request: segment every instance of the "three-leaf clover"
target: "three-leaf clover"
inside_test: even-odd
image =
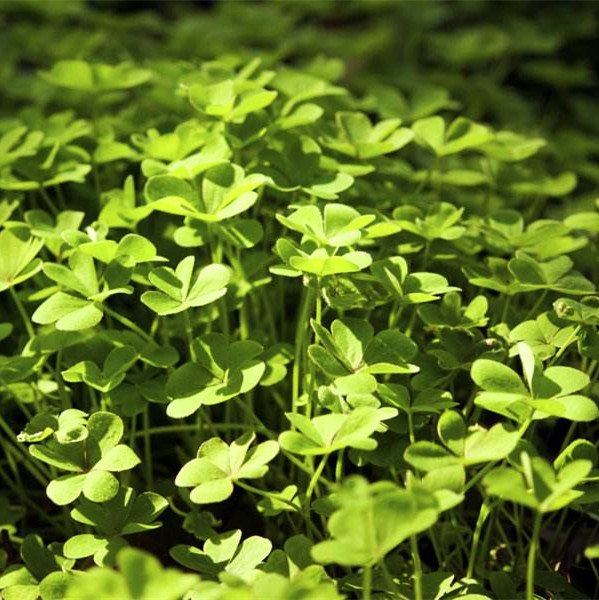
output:
[[[195,257],[190,255],[180,261],[175,270],[168,267],[159,267],[151,271],[148,277],[150,281],[159,291],[147,291],[142,294],[141,301],[159,315],[169,315],[179,313],[191,308],[204,306],[213,302],[225,295],[230,278],[230,271],[226,266],[219,264],[207,265],[194,274]]]
[[[338,132],[335,138],[329,137],[323,138],[323,143],[328,147],[342,154],[365,160],[392,153],[407,145],[414,137],[414,132],[408,128],[400,128],[401,120],[396,118],[382,120],[373,126],[367,115],[360,112],[341,111],[336,113],[335,118]]]
[[[539,456],[531,457],[524,452],[520,455],[521,465],[519,469],[512,467],[500,467],[493,470],[484,477],[483,482],[487,492],[502,499],[529,507],[540,513],[544,513],[560,510],[582,496],[584,492],[574,489],[586,479],[592,468],[592,462],[584,459],[575,460],[568,462],[557,471],[546,461]]]
[[[409,446],[404,455],[405,460],[416,468],[426,472],[455,465],[465,467],[482,463],[498,461],[508,456],[515,448],[520,438],[520,432],[501,423],[497,423],[487,430],[480,427],[467,428],[464,418],[458,412],[450,410],[443,413],[438,422],[437,431],[443,446],[427,441],[419,441]]]
[[[412,130],[415,135],[415,141],[433,150],[436,155],[441,157],[462,152],[466,150],[476,149],[494,139],[494,133],[487,127],[463,117],[457,117],[448,128],[443,118],[439,116],[432,116],[417,120],[412,125]]]
[[[174,371],[167,381],[166,392],[171,401],[167,409],[167,414],[172,418],[182,418],[193,414],[200,406],[219,404],[239,395],[248,392],[258,384],[266,369],[264,361],[258,358],[262,353],[264,347],[252,340],[235,341],[229,344],[226,335],[218,333],[208,333],[193,341],[193,345],[195,360],[184,364]]]
[[[158,597],[162,600],[178,600],[191,590],[198,580],[197,576],[189,574],[170,568],[164,569],[156,558],[147,552],[132,548],[124,548],[117,554],[116,565],[119,571],[100,567],[94,567],[78,574],[73,578],[64,596],[64,600],[120,600],[154,600]]]
[[[104,411],[97,411],[91,415],[85,425],[80,414],[69,413],[59,423],[59,427],[37,444],[33,444],[29,447],[30,455],[54,467],[71,472],[50,481],[46,489],[47,495],[56,505],[65,505],[74,501],[82,494],[93,502],[105,502],[113,498],[119,491],[119,482],[113,473],[122,472],[133,468],[141,462],[136,454],[126,444],[119,444],[124,432],[123,422],[117,415]]]
[[[242,541],[242,533],[240,529],[216,535],[208,539],[204,544],[202,550],[192,546],[182,544],[176,545],[170,551],[171,556],[179,563],[187,568],[213,578],[217,577],[225,581],[230,578],[234,580],[238,578],[250,582],[258,575],[257,567],[267,558],[271,551],[273,545],[268,539],[258,536],[252,536]]]
[[[4,600],[36,600],[40,597],[44,600],[61,600],[64,596],[65,591],[69,581],[69,573],[75,562],[63,556],[61,544],[53,543],[46,546],[40,536],[33,534],[29,534],[23,539],[20,549],[21,558],[24,564],[10,565],[0,575],[0,591]]]
[[[362,215],[355,209],[346,205],[335,203],[327,203],[322,211],[315,205],[301,206],[288,216],[277,214],[276,219],[286,227],[303,235],[302,241],[311,240],[321,247],[329,246],[335,248],[351,246],[359,242],[362,234],[361,230],[375,220],[375,215]]]
[[[439,509],[435,496],[422,488],[414,486],[411,490],[402,489],[389,482],[380,482],[369,485],[362,477],[354,476],[345,481],[338,495],[339,507],[329,519],[328,528],[332,538],[316,544],[311,551],[312,557],[318,562],[326,564],[336,563],[346,566],[372,566],[384,558],[386,554],[411,536],[429,528],[437,520]]]
[[[153,492],[144,492],[138,495],[132,488],[121,486],[117,494],[110,500],[100,503],[91,502],[85,498],[81,499],[77,506],[71,510],[71,516],[75,521],[94,528],[96,532],[78,534],[68,539],[64,545],[64,556],[73,559],[80,559],[93,555],[94,561],[99,566],[113,564],[117,552],[127,544],[122,536],[153,530],[163,525],[156,520],[169,504],[162,496]]]
[[[203,443],[198,449],[197,457],[185,464],[176,476],[175,484],[180,487],[192,487],[190,494],[191,501],[200,504],[221,502],[230,497],[233,492],[235,482],[244,479],[254,479],[262,477],[268,470],[267,464],[279,453],[279,446],[276,441],[269,440],[261,443],[249,450],[250,446],[255,439],[255,434],[245,434],[228,445],[219,438],[212,438]]]
[[[479,392],[474,400],[476,405],[522,423],[528,420],[538,420],[553,416],[575,421],[591,421],[599,417],[599,410],[595,402],[589,398],[578,393],[589,385],[590,380],[587,374],[575,368],[562,366],[550,366],[544,370],[540,368],[532,350],[525,342],[520,342],[518,346],[524,378],[524,383],[518,374],[508,366],[489,359],[480,359],[474,362],[471,369],[471,377],[483,391]]]
[[[63,331],[76,331],[91,328],[99,324],[103,317],[101,303],[109,297],[116,294],[131,294],[133,290],[128,284],[130,278],[132,265],[128,265],[129,255],[124,255],[111,262],[105,270],[102,277],[98,277],[98,273],[92,256],[80,250],[76,250],[69,256],[69,266],[55,263],[45,263],[43,267],[44,274],[70,292],[56,291],[39,306],[32,316],[33,322],[42,325],[54,323],[57,329]]]
[[[122,346],[113,349],[106,357],[101,370],[94,361],[83,361],[79,362],[61,373],[65,381],[72,382],[82,382],[103,393],[108,393],[119,385],[124,379],[128,370],[137,360],[139,356],[136,350],[130,346]]]
[[[374,432],[380,429],[382,421],[393,418],[398,412],[392,408],[386,408],[378,409],[367,406],[361,406],[346,414],[333,413],[322,415],[309,419],[303,415],[295,413],[285,413],[288,419],[298,431],[283,431],[279,437],[279,443],[283,449],[298,454],[311,456],[320,455],[326,455],[349,447],[364,450],[374,450],[377,446],[377,441],[371,437]]]
[[[329,331],[314,320],[312,326],[321,345],[310,345],[308,352],[311,359],[327,376],[335,379],[356,374],[405,374],[418,372],[418,367],[407,362],[416,356],[418,350],[416,344],[406,335],[395,329],[386,329],[375,334],[374,329],[368,321],[354,318],[334,319]]]

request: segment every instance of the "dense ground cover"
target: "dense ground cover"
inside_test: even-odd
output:
[[[0,597],[6,600],[249,600],[598,598],[599,494],[597,461],[599,349],[598,246],[599,120],[596,67],[598,12],[594,3],[370,2],[159,4],[24,2],[0,4]]]

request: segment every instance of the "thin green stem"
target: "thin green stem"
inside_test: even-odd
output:
[[[157,342],[147,333],[132,321],[126,317],[122,315],[105,305],[100,306],[104,312],[111,317],[138,335],[147,342],[153,345]]]
[[[13,286],[9,287],[9,291],[18,311],[27,332],[28,336],[31,341],[35,336],[35,332],[30,318]]]
[[[304,289],[302,302],[297,321],[295,337],[294,352],[294,357],[292,373],[292,413],[297,413],[299,404],[302,357],[306,339],[309,334],[309,317],[312,311],[315,298],[315,289],[309,286]]]
[[[483,525],[490,513],[490,510],[486,500],[483,500],[480,509],[479,514],[473,535],[471,549],[469,556],[466,578],[472,578],[474,571],[479,543]]]
[[[528,320],[535,315],[541,305],[545,299],[547,295],[549,290],[545,289],[541,295],[539,297],[537,301],[526,315],[523,320],[525,321]]]
[[[183,312],[185,331],[188,345],[190,360],[195,363],[196,357],[193,342],[193,327],[188,309]]]
[[[47,205],[51,212],[54,216],[58,215],[59,211],[49,195],[45,189],[41,185],[38,189],[44,201]]]
[[[362,581],[362,596],[363,600],[371,600],[372,596],[372,565],[368,565],[363,568]]]
[[[422,565],[418,548],[417,537],[413,534],[410,538],[411,551],[414,568],[414,572],[413,576],[414,580],[414,600],[423,600],[422,576],[423,574]]]
[[[529,547],[526,576],[526,596],[527,600],[534,600],[534,589],[535,571],[536,555],[538,550],[540,533],[542,520],[542,512],[537,512],[535,516],[532,535]]]
[[[503,307],[501,317],[501,322],[506,323],[510,305],[511,300],[511,296],[510,295],[506,295],[506,296]]]
[[[235,484],[249,492],[259,495],[277,502],[281,502],[293,508],[294,512],[298,510],[298,506],[291,501],[284,498],[281,495],[263,490],[246,483],[246,482],[240,480],[236,480]]]
[[[570,345],[576,338],[581,328],[581,325],[577,325],[565,342],[559,350],[554,356],[550,362],[548,366],[553,366],[561,357]]]
[[[151,441],[151,437],[149,433],[150,425],[149,412],[149,408],[147,405],[142,414],[144,446],[144,452],[146,488],[148,490],[153,490],[153,478]]]
[[[324,454],[319,464],[310,480],[306,493],[306,505],[309,510],[310,500],[312,495],[317,485],[319,479],[322,473],[327,461],[328,455]]]

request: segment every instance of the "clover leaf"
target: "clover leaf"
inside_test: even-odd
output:
[[[97,366],[95,362],[89,361],[81,361],[61,373],[65,381],[72,382],[82,382],[99,391],[104,393],[108,393],[119,385],[125,377],[129,368],[138,360],[138,352],[132,346],[124,346],[113,349],[106,357],[102,369]]]
[[[110,90],[127,89],[142,85],[150,80],[152,76],[151,71],[139,68],[126,62],[115,65],[97,63],[92,64],[82,60],[64,60],[55,63],[49,71],[40,71],[40,75],[44,80],[53,85],[91,93],[105,92]]]
[[[40,131],[28,131],[28,128],[24,126],[17,126],[3,133],[0,139],[0,168],[3,168],[23,157],[35,156],[45,135]]]
[[[193,342],[195,361],[183,364],[170,375],[166,385],[166,393],[171,400],[166,413],[172,418],[182,418],[193,414],[200,406],[219,404],[253,389],[259,382],[265,371],[266,366],[263,360],[258,359],[264,348],[256,342],[249,340],[237,341],[229,344],[226,335],[218,333],[208,333]]]
[[[114,497],[104,503],[94,503],[83,497],[76,507],[71,510],[71,516],[75,521],[94,528],[96,532],[78,534],[68,539],[64,545],[64,555],[71,559],[80,559],[93,555],[94,561],[98,566],[114,564],[116,553],[127,544],[122,536],[158,529],[162,524],[156,520],[169,504],[161,495],[151,492],[144,492],[138,495],[132,488],[121,486]]]
[[[335,118],[337,129],[337,136],[324,138],[323,143],[328,147],[342,154],[365,160],[392,153],[407,145],[414,137],[414,132],[407,128],[400,128],[401,120],[394,118],[382,120],[373,126],[368,116],[363,113],[341,111],[336,113]]]
[[[541,513],[556,511],[575,501],[582,496],[583,492],[575,488],[584,481],[591,471],[592,463],[584,459],[574,460],[566,464],[556,472],[549,463],[540,457],[529,457],[524,451],[520,457],[520,468],[502,467],[493,470],[484,477],[483,483],[488,493],[506,500],[529,507]]]
[[[233,80],[226,80],[207,86],[200,84],[195,84],[189,88],[189,98],[192,105],[198,110],[209,116],[221,119],[225,122],[242,122],[249,115],[266,108],[276,99],[277,92],[260,87],[256,85],[245,89]]]
[[[458,117],[447,128],[443,118],[439,116],[432,116],[417,120],[412,125],[412,130],[415,135],[416,142],[432,149],[437,156],[445,156],[479,148],[494,139],[494,133],[487,127],[463,117]]]
[[[590,381],[587,374],[575,368],[562,366],[551,366],[543,370],[538,365],[531,348],[524,342],[520,342],[518,346],[524,374],[525,384],[515,371],[506,365],[487,359],[480,359],[474,362],[471,369],[471,377],[482,390],[475,398],[475,402],[478,406],[520,422],[542,419],[552,416],[563,418],[573,421],[591,421],[599,417],[599,410],[595,402],[586,396],[575,393],[585,389]]]
[[[415,442],[409,446],[404,455],[405,460],[416,468],[426,472],[455,465],[465,467],[482,463],[498,461],[508,456],[515,448],[520,438],[520,432],[500,423],[494,425],[488,430],[478,427],[468,429],[462,416],[455,411],[444,411],[439,420],[437,430],[444,447],[432,442],[422,441]]]
[[[268,539],[258,536],[252,536],[242,541],[242,530],[235,530],[209,538],[204,544],[202,550],[192,546],[180,544],[173,547],[170,552],[171,556],[179,563],[189,569],[214,578],[218,577],[225,581],[230,578],[239,579],[250,582],[255,579],[259,572],[256,568],[267,558],[271,551],[273,545]]]
[[[326,455],[348,447],[371,451],[377,447],[377,441],[371,437],[374,432],[380,429],[382,421],[392,418],[396,415],[396,410],[388,408],[380,409],[364,406],[354,409],[346,414],[339,414],[333,413],[319,416],[309,419],[302,414],[286,413],[287,418],[298,431],[283,431],[279,437],[279,443],[283,449],[298,454],[310,456],[319,455]]]
[[[164,569],[156,558],[150,554],[141,550],[132,548],[124,548],[117,554],[116,561],[117,570],[94,567],[78,574],[72,579],[63,600],[96,600],[100,597],[104,600],[153,600],[158,597],[162,600],[178,600],[192,588],[197,581],[197,577],[171,568]]]
[[[344,377],[354,374],[402,374],[418,372],[418,367],[407,362],[417,355],[417,346],[409,337],[393,329],[382,330],[375,335],[373,327],[366,321],[353,318],[345,318],[332,321],[330,332],[313,320],[311,325],[322,345],[310,345],[308,352],[310,358],[324,373],[333,378]]]
[[[203,443],[197,451],[197,457],[185,464],[179,472],[175,480],[175,484],[180,487],[192,487],[190,498],[192,502],[200,504],[221,502],[230,497],[233,492],[235,481],[243,479],[254,479],[263,477],[268,470],[267,464],[279,453],[279,446],[276,441],[269,440],[261,443],[249,450],[250,446],[255,439],[255,434],[245,434],[228,445],[219,438],[212,438]]]
[[[312,240],[320,246],[329,246],[335,248],[355,245],[361,238],[361,230],[375,219],[375,215],[361,215],[356,209],[340,204],[329,202],[321,213],[318,207],[313,205],[300,207],[287,217],[277,214],[277,220],[286,227],[303,234],[302,242],[308,240]]]
[[[406,260],[399,256],[393,256],[388,258],[374,262],[370,268],[373,275],[399,307],[410,305],[436,301],[444,294],[448,294],[460,289],[449,285],[447,279],[438,273],[422,272],[408,272],[408,265]]]
[[[40,597],[44,600],[58,600],[62,598],[69,581],[68,571],[73,567],[73,561],[64,558],[61,553],[61,544],[53,543],[46,546],[40,536],[33,534],[28,534],[23,540],[20,547],[20,555],[24,564],[11,565],[0,574],[0,590],[4,600],[36,600]]]
[[[459,209],[447,202],[439,202],[430,207],[424,215],[416,208],[409,206],[397,208],[393,214],[396,223],[404,230],[423,238],[430,242],[437,239],[452,241],[459,238],[465,233],[465,227],[458,224],[462,218],[463,209]]]
[[[329,519],[328,526],[332,539],[317,543],[312,549],[311,554],[316,561],[325,564],[333,563],[348,566],[367,566],[375,564],[384,558],[386,554],[411,536],[430,527],[437,520],[439,509],[435,497],[430,493],[420,488],[402,489],[389,482],[369,484],[361,477],[355,476],[345,482],[338,496],[339,506]]]
[[[319,145],[315,140],[307,136],[300,137],[285,137],[272,148],[265,150],[261,155],[261,166],[255,171],[268,177],[268,185],[278,190],[285,192],[300,190],[315,197],[327,200],[334,200],[338,198],[340,193],[351,187],[355,179],[350,175],[340,171],[335,164],[327,168],[325,158]]]
[[[180,261],[175,270],[168,267],[159,267],[151,271],[149,275],[149,281],[160,291],[147,291],[142,294],[141,301],[159,315],[167,315],[179,313],[191,308],[204,306],[213,302],[225,295],[230,278],[230,270],[223,265],[217,264],[208,265],[202,268],[194,275],[195,256],[188,256]]]
[[[76,250],[69,256],[69,266],[55,263],[45,263],[43,269],[45,275],[70,292],[56,291],[39,306],[32,316],[33,322],[43,325],[54,323],[57,329],[63,331],[76,331],[93,327],[99,324],[103,317],[101,303],[109,297],[118,294],[131,294],[134,290],[128,285],[135,262],[128,253],[114,258],[99,277],[93,257],[81,250]]]
[[[372,262],[372,257],[368,252],[360,251],[349,251],[342,254],[333,249],[319,248],[313,249],[308,245],[299,247],[284,237],[277,241],[275,250],[284,263],[269,267],[271,273],[287,277],[298,277],[303,273],[321,278],[328,276],[346,273],[356,273],[368,267]]]
[[[123,422],[117,415],[104,411],[99,411],[92,414],[84,425],[80,411],[66,411],[58,421],[58,428],[49,436],[44,435],[42,443],[33,443],[28,449],[32,456],[54,467],[71,472],[50,481],[46,489],[47,496],[56,504],[65,505],[74,501],[82,494],[93,502],[105,502],[113,498],[119,491],[119,482],[113,473],[129,470],[141,462],[134,452],[127,445],[119,444],[124,432]]]
[[[0,232],[0,292],[23,282],[32,277],[42,269],[42,260],[36,257],[43,245],[43,240],[25,235],[20,231],[5,229]]]
[[[245,175],[242,168],[231,163],[224,163],[207,169],[203,177],[201,199],[190,183],[172,175],[157,175],[149,179],[145,191],[149,204],[139,207],[133,211],[138,218],[143,218],[155,210],[172,214],[188,217],[192,222],[196,220],[208,223],[216,223],[235,216],[253,207],[259,195],[254,191],[265,183],[265,177],[258,174]]]

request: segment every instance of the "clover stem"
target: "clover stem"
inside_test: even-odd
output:
[[[548,366],[552,366],[559,360],[566,350],[575,339],[581,329],[581,325],[577,325],[565,342],[549,363]]]
[[[341,449],[338,453],[335,470],[335,483],[340,483],[343,472],[344,449]]]
[[[534,585],[535,569],[536,555],[538,547],[542,520],[542,512],[537,512],[535,516],[532,535],[529,548],[527,564],[526,589],[526,596],[527,600],[534,600]]]
[[[194,348],[193,343],[193,327],[190,315],[188,310],[183,311],[184,325],[188,346],[190,359],[192,362],[196,362],[196,357]]]
[[[414,567],[414,600],[423,600],[422,577],[422,565],[418,548],[417,537],[413,534],[410,538],[410,543],[412,556]]]
[[[401,315],[403,308],[399,301],[395,301],[392,305],[389,316],[388,321],[388,328],[393,329],[397,324]]]
[[[427,240],[425,246],[422,261],[420,268],[420,270],[424,271],[428,265],[429,259],[430,258],[431,242],[430,240]]]
[[[111,317],[138,335],[147,342],[153,345],[155,344],[154,339],[147,333],[132,321],[126,317],[113,310],[105,305],[100,306],[104,312]]]
[[[372,569],[371,565],[368,565],[363,568],[362,589],[363,594],[362,596],[363,600],[371,600],[372,584]]]
[[[240,480],[235,480],[235,484],[249,492],[257,494],[266,498],[281,502],[291,507],[297,512],[298,506],[291,501],[286,499],[275,493],[269,492],[258,488],[244,482]]]
[[[506,323],[506,321],[508,314],[510,305],[511,297],[510,295],[506,295],[505,301],[503,307],[501,317],[501,322]]]
[[[319,464],[310,480],[306,493],[306,498],[307,508],[309,511],[309,506],[311,497],[316,487],[316,486],[326,464],[328,456],[326,453],[322,458]]]
[[[316,323],[320,325],[322,320],[322,301],[320,287],[320,282],[321,281],[317,280],[316,304],[316,308],[315,319]]]
[[[411,409],[407,411],[408,424],[409,436],[410,443],[412,444],[416,441],[415,440],[413,421],[413,417]]]
[[[476,562],[476,557],[483,525],[490,513],[490,510],[486,500],[482,501],[480,509],[474,532],[473,531],[471,550],[469,556],[466,578],[472,578]]]
[[[256,427],[252,428],[255,431],[259,431],[272,440],[276,440],[276,437],[255,414],[252,410],[243,403],[239,397],[234,399],[237,404],[248,417],[252,421],[256,424]],[[314,474],[309,467],[290,453],[282,449],[281,450],[281,454],[285,456],[289,461],[301,470],[310,475]],[[330,481],[323,477],[321,477],[321,482],[330,488],[334,486]]]
[[[534,305],[526,315],[523,320],[524,321],[528,320],[535,315],[535,314],[545,299],[547,295],[549,290],[545,289],[538,299]]]
[[[312,311],[315,298],[316,289],[310,286],[305,286],[303,292],[303,296],[296,327],[294,350],[294,358],[292,374],[292,413],[296,414],[298,411],[299,403],[302,356],[307,335],[309,331],[309,317]]]
[[[71,404],[70,399],[67,393],[65,385],[61,375],[61,367],[63,348],[60,348],[57,352],[55,366],[54,370],[55,372],[56,383],[57,383],[63,409],[64,410],[71,408]]]
[[[144,448],[145,471],[146,487],[147,490],[153,490],[153,479],[151,441],[149,431],[150,426],[149,411],[149,406],[146,406],[142,413],[143,426]]]
[[[30,340],[35,337],[35,332],[33,326],[29,317],[26,311],[13,286],[9,287],[9,291],[18,311],[26,330]]]
[[[416,322],[417,312],[416,307],[413,307],[408,324],[406,328],[405,333],[409,337],[412,333],[412,331]]]
[[[45,189],[41,186],[38,189],[43,199],[54,216],[58,215],[59,212],[56,206]]]
[[[91,409],[94,411],[98,411],[99,410],[99,406],[96,393],[94,389],[90,386],[87,386],[88,395],[89,395]]]

